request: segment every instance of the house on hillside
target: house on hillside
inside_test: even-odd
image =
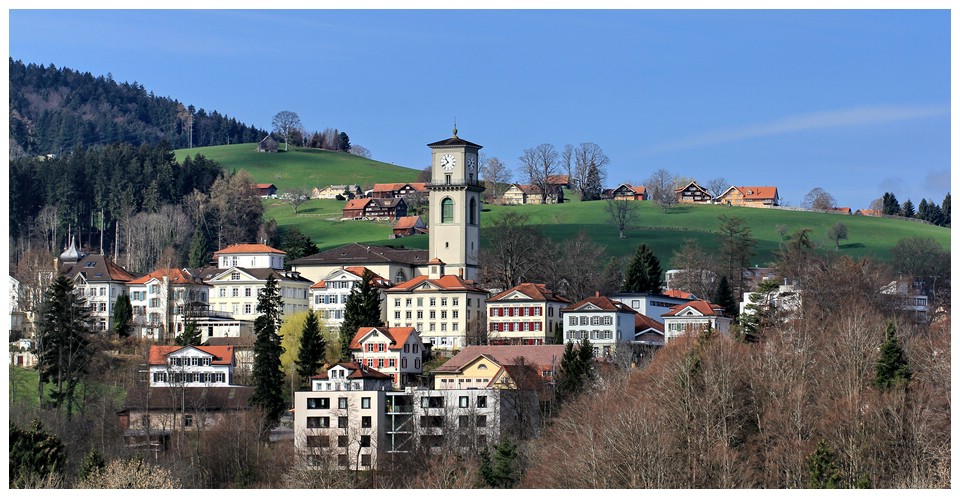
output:
[[[620,185],[609,194],[611,199],[618,200],[648,200],[647,192],[644,186],[634,186],[625,183]]]
[[[488,335],[489,345],[540,345],[553,343],[555,330],[562,325],[560,310],[570,304],[570,300],[553,292],[543,284],[522,283],[488,298],[486,302]]]
[[[700,186],[695,182],[689,182],[686,186],[680,187],[675,190],[677,203],[688,203],[707,204],[712,202],[713,197],[707,190]]]
[[[424,234],[428,233],[427,227],[419,216],[406,216],[398,219],[393,228],[392,238],[398,238],[420,234]]]
[[[335,269],[310,287],[310,309],[317,313],[322,322],[323,327],[328,330],[337,330],[343,322],[345,314],[346,303],[353,289],[362,284],[362,277],[366,268],[362,266],[349,266]],[[389,281],[374,273],[370,283],[379,290],[381,298],[383,298],[383,291],[392,285]],[[386,314],[385,307],[381,306],[381,320],[385,322]]]
[[[278,148],[278,142],[268,135],[258,143],[258,152],[277,152]]]
[[[357,363],[376,370],[391,377],[394,388],[414,384],[422,373],[424,346],[416,329],[412,327],[380,327],[360,327],[351,341],[349,347],[353,360]]]
[[[363,192],[359,185],[352,184],[350,185],[330,185],[322,189],[315,187],[312,189],[310,197],[313,199],[335,199],[340,196],[346,199],[352,199],[357,198],[363,195]]]
[[[571,177],[568,175],[564,175],[549,175],[547,178],[547,184],[551,186],[558,187],[564,189],[572,189],[573,187]]]
[[[754,207],[764,207],[779,206],[780,202],[777,187],[773,186],[731,186],[719,196],[717,197],[716,202],[724,205]]]
[[[356,220],[360,219],[375,220],[396,220],[407,215],[407,205],[405,201],[402,197],[392,198],[369,198],[354,199],[347,202],[342,212],[341,220]]]
[[[102,254],[86,254],[76,248],[75,241],[71,238],[71,245],[55,262],[57,271],[73,282],[76,292],[80,298],[85,299],[90,311],[90,325],[96,331],[101,332],[112,331],[114,326],[113,308],[119,295],[127,293],[127,283],[137,278]]]
[[[636,311],[621,302],[614,301],[597,293],[597,296],[589,297],[561,309],[562,318],[564,326],[564,341],[578,342],[587,338],[594,347],[594,357],[611,359],[616,352],[632,354],[631,343],[635,340],[636,324]]]
[[[254,184],[254,186],[258,191],[261,198],[275,198],[278,196],[276,195],[277,189],[274,184],[258,183],[260,184]]]
[[[536,185],[530,185],[512,184],[501,196],[503,204],[508,205],[542,204],[543,200],[540,187]],[[564,199],[563,189],[556,186],[551,186],[546,199],[546,204],[563,203]]]
[[[676,305],[668,312],[662,315],[665,337],[665,342],[684,336],[694,337],[701,332],[709,328],[721,334],[728,334],[732,319],[723,315],[724,311],[722,307],[704,300],[698,300]]]

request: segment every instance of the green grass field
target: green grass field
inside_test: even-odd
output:
[[[280,193],[292,188],[303,188],[308,191],[317,186],[322,188],[332,184],[359,184],[362,188],[376,183],[413,182],[420,171],[368,159],[345,153],[294,147],[285,153],[282,149],[276,153],[261,153],[256,151],[257,144],[234,144],[228,145],[175,150],[177,161],[200,154],[221,164],[225,171],[246,170],[260,183],[273,183]]]
[[[837,222],[845,223],[849,239],[841,241],[840,252],[855,258],[889,259],[890,250],[900,239],[912,236],[929,236],[950,250],[950,229],[902,220],[785,210],[707,205],[677,205],[666,213],[650,201],[639,202],[640,217],[621,240],[604,209],[604,202],[579,202],[576,195],[568,195],[573,201],[559,205],[485,206],[481,219],[482,226],[489,228],[493,219],[506,210],[516,210],[529,215],[531,224],[539,225],[552,240],[563,241],[583,231],[604,248],[607,256],[630,256],[641,242],[650,245],[664,266],[668,266],[674,251],[690,238],[706,248],[714,246],[721,215],[742,218],[750,228],[757,243],[752,264],[767,265],[774,259],[773,252],[781,245],[777,226],[784,226],[788,235],[802,228],[810,228],[813,240],[826,249],[835,247],[826,237],[827,230]],[[357,183],[364,185],[376,183],[413,181],[419,172],[342,153],[293,148],[285,153],[268,154],[256,152],[254,143],[176,151],[178,158],[199,153],[221,163],[225,170],[244,169],[250,172],[258,182],[274,183],[280,191],[291,186],[325,186],[330,184]],[[332,200],[309,200],[295,215],[292,208],[278,200],[265,200],[265,219],[275,219],[281,230],[296,227],[312,239],[321,251],[352,242],[401,245],[417,248],[427,248],[428,240],[425,235],[390,241],[391,224],[365,221],[339,221],[344,202]],[[489,229],[481,232],[481,238],[490,234]]]

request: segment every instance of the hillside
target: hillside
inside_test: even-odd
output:
[[[414,181],[418,174],[418,170],[393,165],[346,153],[307,148],[291,147],[289,151],[279,151],[275,153],[257,152],[257,144],[248,143],[175,150],[177,160],[182,161],[185,157],[200,154],[221,164],[224,171],[247,170],[257,182],[275,184],[279,194],[295,186],[309,190],[315,187],[323,187],[333,184],[358,184],[365,188],[377,183]]]

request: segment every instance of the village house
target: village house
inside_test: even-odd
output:
[[[545,386],[551,385],[555,380],[557,370],[565,348],[565,344],[535,345],[472,345],[466,347],[433,371],[434,377],[434,389],[494,388],[515,388],[520,377],[528,372],[518,372],[517,368],[523,366],[531,368],[538,380]]]
[[[310,308],[318,314],[324,328],[328,330],[338,330],[344,319],[346,302],[354,288],[362,284],[362,276],[366,268],[361,266],[352,266],[337,269],[318,281],[310,287]],[[392,285],[389,281],[374,273],[371,284],[379,289],[382,301],[384,290]],[[385,321],[386,311],[382,306],[380,319]]]
[[[508,205],[542,204],[543,200],[540,187],[536,185],[523,185],[514,183],[504,191],[501,197],[503,204]],[[563,189],[556,186],[551,186],[546,199],[546,204],[563,203],[564,199]]]
[[[422,375],[424,347],[417,331],[411,327],[380,327],[360,327],[349,345],[354,362],[366,366],[391,377],[394,388],[416,383],[418,377]]]
[[[691,182],[686,185],[676,189],[676,201],[681,204],[688,203],[708,204],[712,202],[713,198],[711,194],[707,190],[700,186],[695,182]]]
[[[467,328],[472,320],[481,320],[488,292],[457,275],[445,275],[443,262],[435,259],[430,265],[430,275],[418,276],[385,290],[386,297],[387,323],[392,327],[414,327],[418,330],[423,341],[431,344],[434,351],[440,350],[447,351],[458,350],[466,345]]]
[[[643,186],[634,186],[624,183],[613,189],[609,195],[614,200],[636,200],[640,201],[648,199],[646,188]]]
[[[488,337],[489,345],[502,345],[519,344],[534,345],[553,344],[554,334],[562,325],[560,310],[570,304],[570,300],[551,291],[542,284],[522,283],[486,299]]]
[[[396,220],[407,215],[407,204],[404,198],[369,198],[353,199],[347,202],[342,211],[342,220],[355,220],[359,219],[376,220]]]
[[[586,298],[560,310],[564,326],[563,338],[567,342],[578,342],[583,339],[588,338],[594,349],[594,356],[598,358],[610,359],[616,354],[632,354],[631,344],[635,338],[637,312],[628,306],[598,294],[595,296]]]
[[[715,202],[719,204],[735,206],[756,207],[768,207],[781,205],[777,187],[773,186],[731,186],[719,196],[717,197]]]
[[[260,141],[257,148],[258,152],[277,152],[278,148],[278,142],[270,136],[268,134],[265,138]]]
[[[137,337],[159,341],[163,341],[180,335],[183,331],[189,310],[205,307],[208,302],[208,293],[211,287],[185,269],[158,269],[144,276],[128,281],[127,286],[133,312],[133,323]]]
[[[359,185],[353,184],[344,184],[340,185],[331,185],[322,189],[318,187],[313,188],[310,195],[311,199],[335,199],[339,196],[345,199],[351,199],[359,197],[363,195],[363,192]]]
[[[261,198],[277,198],[277,189],[275,185],[271,184],[262,183],[258,183],[253,185],[257,190]]]
[[[559,174],[557,175],[549,175],[547,178],[547,184],[551,186],[563,189],[573,189],[573,184],[570,175]]]
[[[256,310],[259,293],[264,288],[269,277],[272,275],[277,284],[279,294],[283,302],[281,316],[285,317],[309,309],[309,289],[313,282],[302,277],[298,272],[284,270],[285,252],[262,244],[237,244],[213,253],[218,266],[205,268],[196,273],[204,282],[212,286],[209,296],[210,311],[227,313],[234,319],[252,321],[259,315]]]
[[[119,296],[127,293],[127,283],[137,278],[102,254],[86,254],[77,249],[72,238],[70,247],[61,254],[57,262],[58,267],[57,271],[73,282],[77,294],[80,298],[85,299],[90,311],[90,322],[93,329],[99,332],[112,331],[114,327],[113,308]]]
[[[427,227],[419,216],[406,216],[398,219],[393,227],[392,238],[399,238],[403,237],[429,233]]]
[[[662,324],[661,314],[668,312],[673,307],[678,304],[683,304],[697,298],[693,295],[682,291],[669,290],[659,294],[639,293],[619,293],[608,296],[611,300],[625,304],[638,313]]]
[[[709,328],[722,334],[728,334],[732,319],[724,315],[722,307],[704,300],[697,300],[675,306],[662,316],[665,334],[665,344],[681,336],[695,337],[699,333]]]
[[[428,191],[426,187],[426,183],[419,182],[417,183],[380,183],[374,184],[373,188],[370,192],[370,198],[386,199],[403,197],[407,198],[415,196],[428,196]]]
[[[149,352],[148,364],[149,372],[149,382],[151,387],[209,387],[233,385],[233,373],[235,365],[234,349],[230,346],[181,346],[151,345]]]

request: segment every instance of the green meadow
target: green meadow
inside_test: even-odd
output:
[[[913,236],[931,237],[949,250],[951,229],[903,220],[787,210],[707,205],[678,205],[665,212],[650,201],[638,202],[639,217],[621,240],[604,209],[605,201],[579,202],[575,201],[558,205],[485,206],[481,218],[483,239],[491,234],[491,222],[501,213],[511,210],[528,214],[530,223],[540,227],[549,238],[560,242],[584,232],[605,250],[605,257],[631,255],[639,243],[648,243],[666,267],[677,249],[689,238],[706,248],[714,246],[721,215],[741,218],[749,227],[757,243],[752,264],[763,266],[771,262],[781,242],[779,227],[783,227],[788,235],[803,228],[809,228],[814,241],[827,250],[836,250],[855,258],[889,259],[891,249],[900,239]],[[342,153],[298,149],[273,154],[257,153],[252,143],[189,150],[192,155],[198,152],[221,163],[226,171],[245,169],[259,182],[276,184],[280,191],[297,186],[308,188],[344,183],[366,184],[413,181],[419,172]],[[300,206],[298,214],[280,200],[264,200],[266,219],[275,219],[282,230],[296,227],[308,236],[323,250],[354,242],[400,245],[417,248],[427,248],[427,236],[419,236],[390,240],[391,224],[365,221],[339,221],[344,201],[311,200]],[[828,229],[838,222],[845,223],[849,238],[841,241],[839,250],[826,236]],[[179,150],[178,158],[187,151]]]

